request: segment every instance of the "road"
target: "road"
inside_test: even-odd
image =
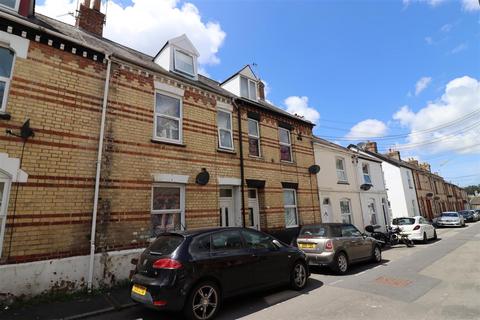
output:
[[[323,268],[313,268],[309,284],[302,293],[281,289],[226,301],[217,319],[259,319],[263,320],[296,319],[362,319],[403,320],[480,319],[480,222],[461,229],[438,229],[439,240],[425,245],[419,244],[412,248],[398,246],[383,252],[383,260],[381,265],[364,264],[353,267],[347,275],[338,276]],[[140,306],[91,318],[99,320],[110,319],[146,320],[153,319],[182,319],[178,315],[147,310]]]

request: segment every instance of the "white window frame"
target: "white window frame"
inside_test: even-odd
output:
[[[370,223],[372,219],[372,216],[375,216],[375,224],[378,224],[379,219],[378,218],[376,201],[374,198],[370,198],[368,199],[368,203],[367,205],[369,209],[370,217]]]
[[[241,76],[240,77],[240,93],[242,92],[241,88],[242,84],[242,80],[241,79],[243,78],[247,80],[247,90],[248,96],[243,98],[246,98],[253,101],[257,101],[257,82],[248,78],[249,77]],[[250,88],[250,84],[253,83],[255,88],[254,96],[252,99],[252,94]]]
[[[0,7],[5,8],[9,10],[15,11],[18,12],[19,8],[20,0],[15,0],[15,7],[13,8],[6,5],[0,3]]]
[[[348,178],[346,170],[346,165],[345,158],[341,157],[335,157],[335,166],[338,182],[341,182],[348,183]],[[343,168],[344,169],[338,169],[337,166],[337,160],[341,160]],[[339,176],[342,175],[342,177]]]
[[[342,198],[339,202],[341,218],[342,223],[344,219],[342,218],[346,217],[350,217],[350,222],[348,222],[346,223],[354,224],[354,219],[352,209],[352,203],[350,199],[346,198]],[[341,203],[346,201],[348,204],[349,212],[347,213],[342,212],[342,207]],[[349,220],[347,219],[346,219],[347,221]]]
[[[233,120],[232,113],[230,110],[222,109],[218,108],[220,109],[217,109],[217,127],[218,143],[218,147],[221,149],[229,150],[233,151],[234,150],[233,131]],[[220,112],[228,114],[230,119],[230,129],[226,128],[220,128],[218,118]],[[228,131],[230,132],[231,147],[223,146],[222,147],[221,137],[221,133],[220,135],[221,130]]]
[[[280,151],[280,161],[282,162],[293,163],[292,141],[291,138],[291,131],[285,128],[281,127],[280,126],[278,131],[279,137],[279,142],[280,146],[285,146],[289,147],[290,155],[290,160],[282,160],[281,157],[281,148]],[[289,143],[282,142],[281,139],[281,133],[280,135],[281,130],[287,131],[289,139]]]
[[[258,148],[258,155],[252,155],[249,151],[249,156],[256,157],[261,157],[262,153],[261,151],[260,134],[260,128],[259,121],[251,118],[248,118],[248,122],[252,121],[253,122],[256,124],[257,130],[258,135],[256,136],[252,134],[251,135],[249,130],[248,133],[248,138],[256,139]],[[249,124],[248,127],[249,129]],[[249,142],[250,144],[250,141]]]
[[[284,214],[285,224],[286,228],[291,228],[300,226],[299,225],[298,205],[297,192],[297,190],[289,188],[283,188],[282,196],[285,191],[293,191],[295,204],[293,205],[286,205],[284,202]],[[294,208],[295,210],[296,224],[294,225],[287,225],[286,222],[286,209],[288,208]]]
[[[408,187],[411,189],[413,189],[412,178],[410,172],[411,171],[406,171],[407,175],[407,179]]]
[[[156,90],[154,100],[154,116],[153,139],[157,141],[166,142],[176,144],[183,144],[183,99],[181,96],[164,91]],[[159,116],[179,121],[179,140],[157,136],[157,116]],[[157,94],[167,96],[179,100],[180,116],[179,118],[159,113],[157,113],[156,108],[157,98]]]
[[[196,76],[196,67],[195,56],[186,52],[182,50],[176,49],[178,48],[173,48],[173,55],[174,71],[189,76],[193,78]],[[177,52],[181,52],[180,53],[188,56],[192,59],[192,63],[193,73],[191,73],[185,70],[183,70],[177,67]]]
[[[151,194],[151,215],[155,214],[159,215],[166,214],[171,214],[180,213],[180,229],[184,231],[185,223],[185,184],[167,183],[156,183],[152,185]],[[180,189],[180,208],[178,209],[154,210],[153,206],[154,194],[154,188],[176,188]]]
[[[363,180],[365,184],[372,184],[372,180],[370,172],[370,167],[369,163],[363,162],[362,165],[362,170]],[[367,169],[367,173],[365,173],[363,169],[365,165],[366,169]],[[368,180],[370,181],[367,181],[366,177],[368,177]]]
[[[0,76],[0,81],[4,82],[5,84],[5,88],[4,92],[3,99],[0,103],[0,113],[2,113],[6,112],[6,108],[8,99],[11,80],[13,76],[14,64],[15,66],[16,58],[16,52],[10,48],[8,47],[0,46],[1,49],[5,49],[11,51],[13,54],[12,64],[10,72],[10,76],[9,78]]]
[[[11,185],[11,179],[7,178],[3,178],[3,174],[4,175],[0,169],[0,182],[4,182],[3,198],[1,202],[0,203],[0,219],[1,217],[0,224],[0,257],[2,257],[3,242],[5,233],[5,229],[7,217],[8,207],[9,197]]]

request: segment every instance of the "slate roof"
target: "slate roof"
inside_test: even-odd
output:
[[[334,143],[319,137],[315,136],[314,135],[313,142],[329,146],[340,150],[345,152],[353,153],[357,155],[359,158],[370,161],[380,163],[382,162],[372,157],[360,154],[356,154],[356,153],[356,152],[350,149]]]
[[[57,32],[74,40],[87,47],[96,48],[121,60],[139,66],[143,67],[152,71],[167,75],[180,81],[194,85],[217,94],[231,98],[235,98],[254,105],[266,111],[274,113],[314,126],[311,122],[289,113],[284,110],[265,101],[253,101],[243,98],[239,98],[221,87],[219,82],[202,75],[198,74],[198,80],[189,79],[176,74],[161,67],[154,62],[154,57],[115,42],[80,29],[76,27],[35,12],[35,16],[27,18],[18,15],[14,15],[18,18],[21,18],[49,30]]]

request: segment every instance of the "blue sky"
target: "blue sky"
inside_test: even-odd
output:
[[[416,1],[197,1],[169,1],[165,7],[156,6],[155,19],[167,21],[162,25],[152,26],[145,41],[126,39],[120,35],[143,33],[149,24],[145,22],[141,27],[130,22],[131,30],[125,30],[124,21],[116,23],[114,15],[147,21],[144,14],[133,15],[134,10],[141,11],[153,2],[145,0],[109,2],[106,31],[108,37],[152,54],[173,34],[186,32],[203,55],[202,69],[214,79],[223,80],[246,64],[256,63],[254,70],[268,85],[268,99],[278,106],[314,117],[317,122],[315,134],[344,145],[357,142],[356,138],[378,140],[381,152],[395,145],[404,158],[412,156],[431,163],[433,170],[461,185],[480,184],[480,113],[475,113],[480,107],[480,11],[475,6],[475,0],[455,1],[430,0]],[[58,16],[72,0],[36,1],[48,15]],[[196,27],[189,23],[193,14],[197,18]],[[312,108],[320,113],[318,121]],[[416,132],[409,138],[405,135]]]

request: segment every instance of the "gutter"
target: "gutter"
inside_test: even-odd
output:
[[[105,130],[106,114],[109,91],[110,80],[111,74],[111,65],[110,54],[104,58],[107,60],[107,69],[105,81],[104,94],[102,107],[101,122],[99,138],[98,150],[96,168],[96,173],[94,195],[94,201],[92,217],[90,247],[89,266],[87,282],[87,288],[89,292],[91,292],[93,283],[94,263],[95,247],[96,225],[97,216],[98,210],[98,202],[100,185],[101,169],[103,153],[104,134]]]
[[[243,137],[241,121],[241,115],[240,108],[236,103],[236,98],[232,98],[232,103],[237,109],[238,130],[239,132],[239,142],[240,164],[241,186],[241,200],[242,226],[246,228],[245,217],[244,207],[245,203],[245,174],[243,150]]]

